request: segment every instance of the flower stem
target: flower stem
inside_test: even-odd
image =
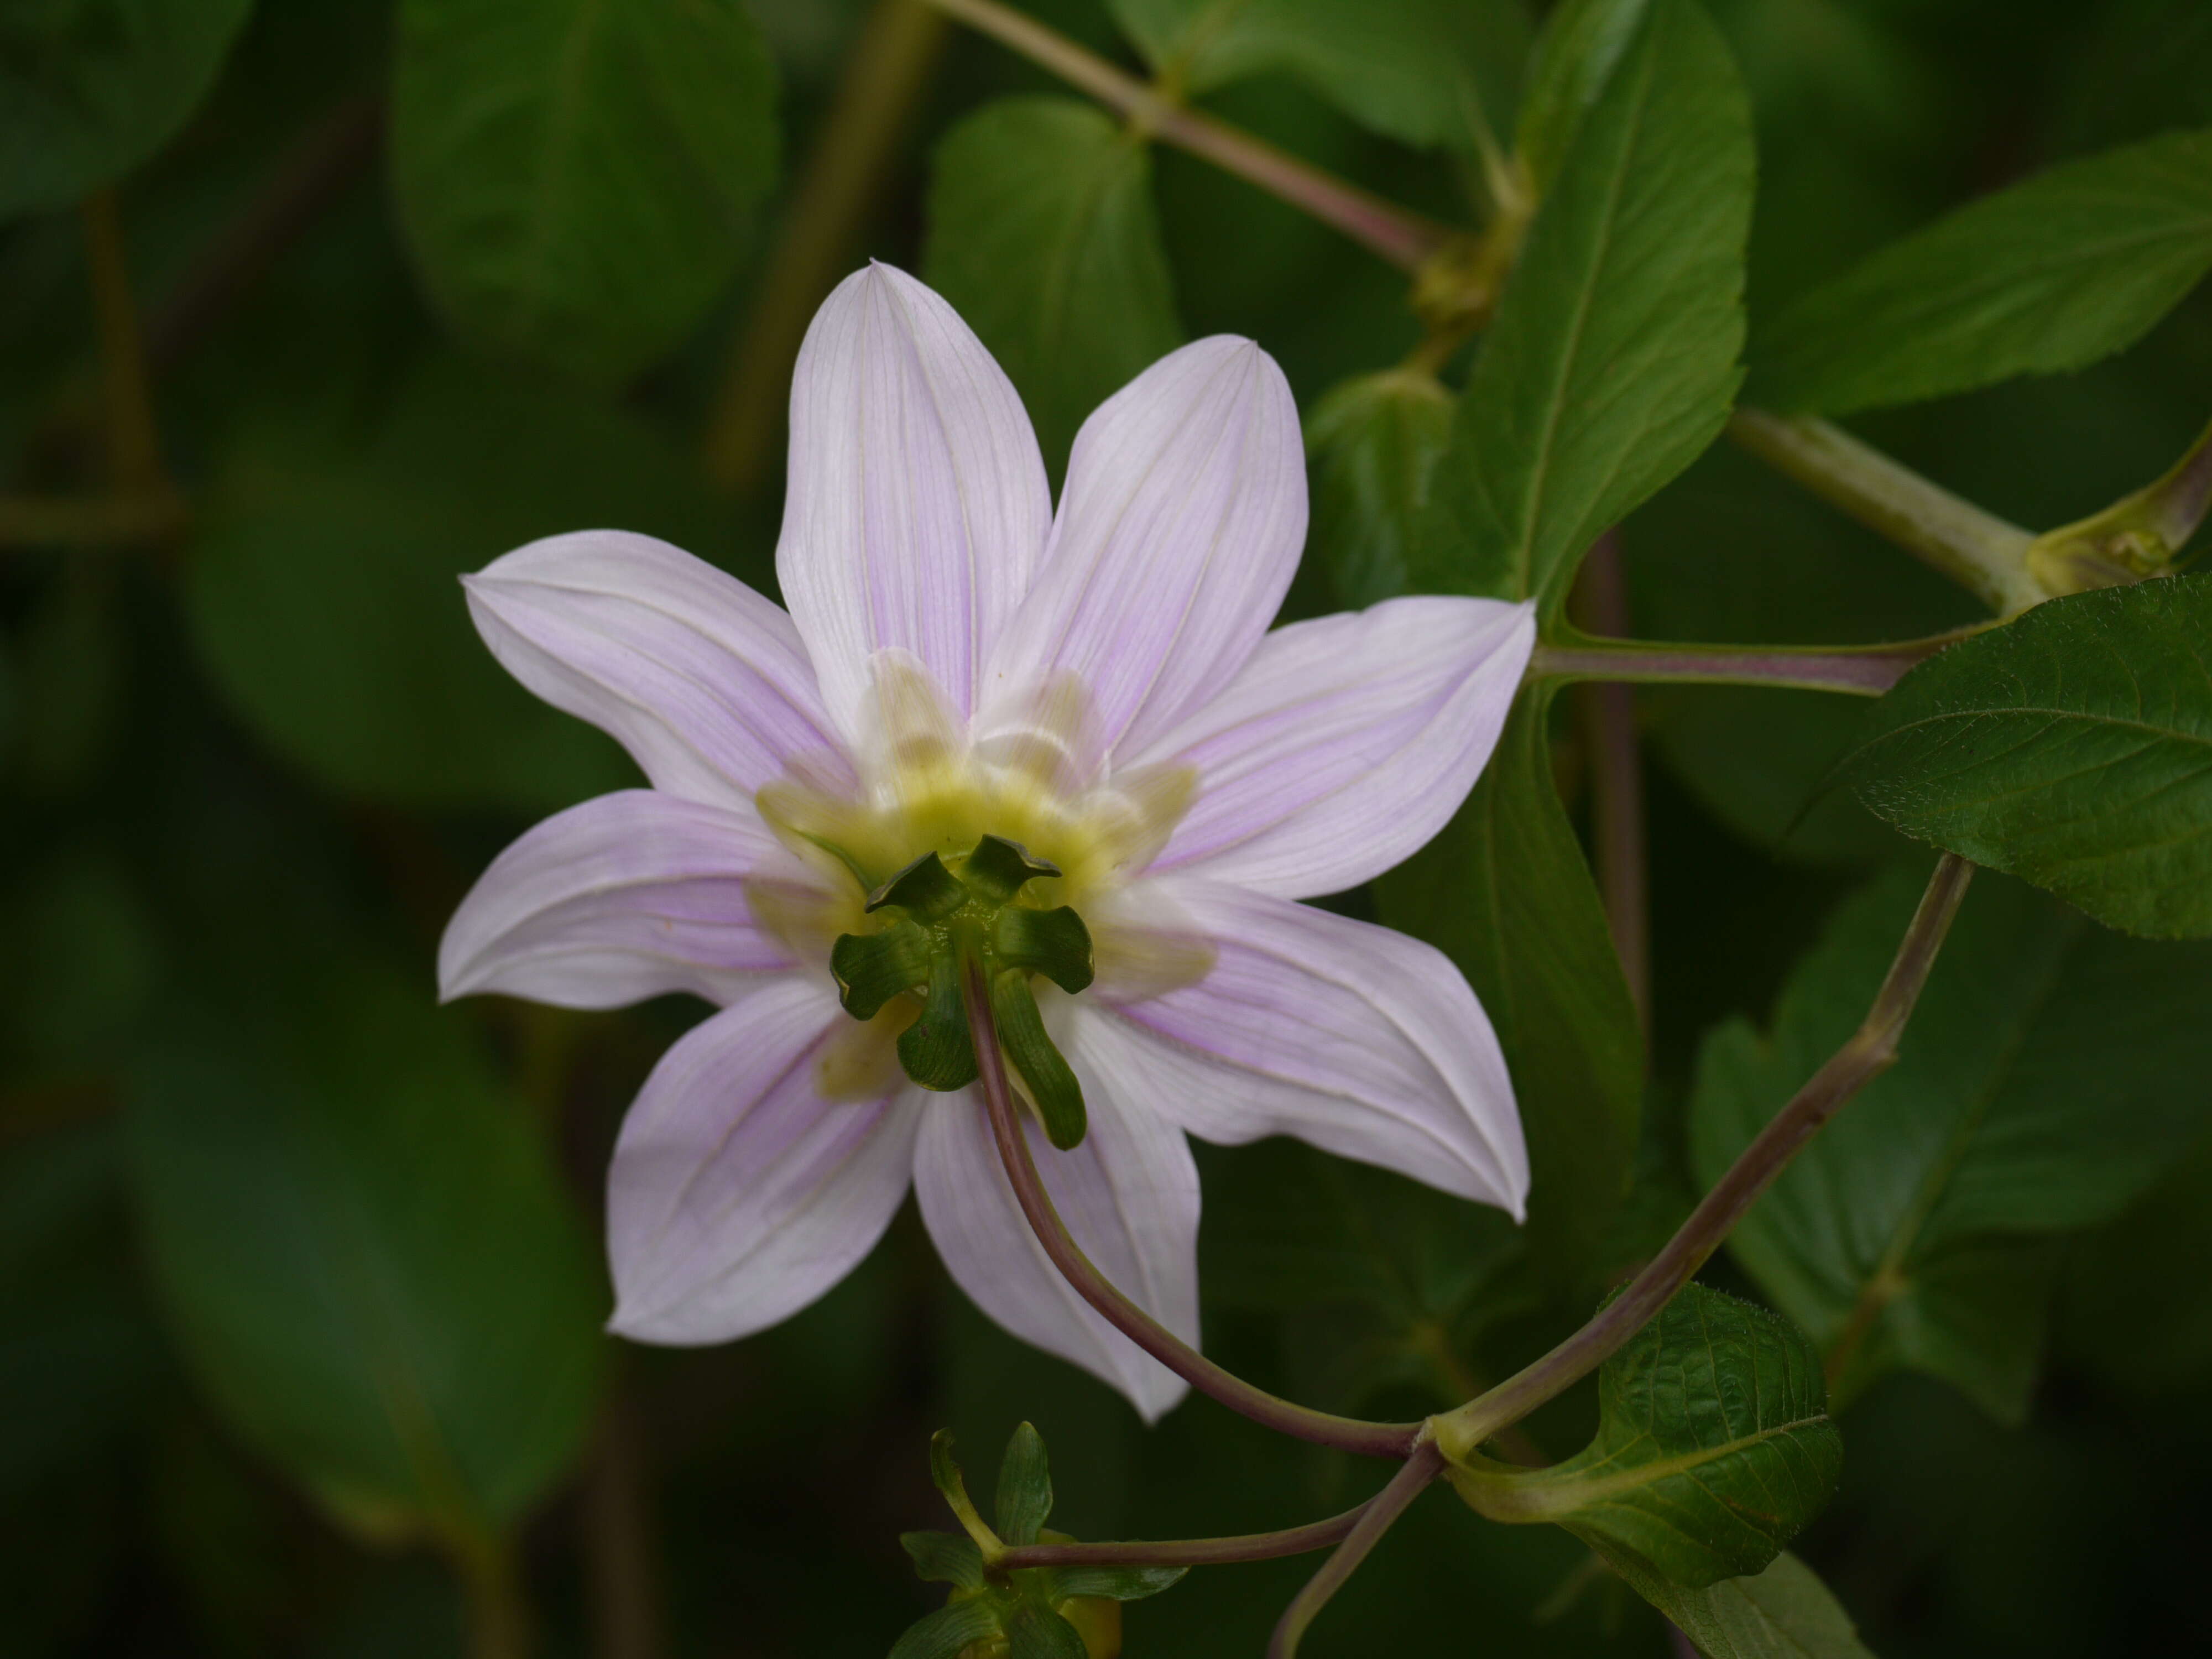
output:
[[[1656,643],[1571,635],[1565,644],[1537,646],[1528,670],[1533,675],[1580,680],[1645,683],[1741,684],[1826,690],[1866,696],[1881,696],[1911,667],[1973,629],[1917,640],[1862,647],[1784,647]]]
[[[1340,1545],[1288,1606],[1274,1630],[1266,1652],[1267,1659],[1293,1659],[1306,1629],[1393,1524],[1443,1469],[1443,1459],[1435,1441],[1423,1440],[1382,1490],[1367,1504]]]
[[[930,0],[939,10],[999,41],[1098,100],[1145,132],[1194,154],[1335,228],[1400,269],[1412,272],[1453,239],[1449,230],[1200,112],[1182,106],[1085,47],[997,0]]]
[[[1648,1040],[1651,1018],[1650,914],[1643,780],[1633,689],[1628,683],[1590,681],[1577,687],[1577,711],[1589,741],[1592,792],[1592,826],[1599,887],[1609,928],[1640,1026]],[[1609,530],[1599,538],[1579,571],[1576,596],[1583,620],[1606,635],[1626,635],[1629,628],[1626,583],[1617,535]]]
[[[1728,430],[1739,444],[1833,505],[1902,547],[1983,599],[1999,616],[2010,617],[2049,597],[2027,565],[2031,533],[1949,492],[1826,421],[1812,416],[1786,417],[1743,406],[1732,416]]]
[[[1698,1271],[1753,1202],[1844,1103],[1894,1061],[1899,1041],[1975,867],[1948,853],[1939,862],[1885,981],[1857,1030],[1776,1115],[1704,1199],[1670,1241],[1632,1282],[1575,1334],[1485,1395],[1431,1421],[1445,1456],[1462,1462],[1504,1425],[1518,1420],[1593,1370],[1643,1328]]]
[[[1196,1565],[1231,1564],[1277,1559],[1330,1547],[1349,1534],[1370,1505],[1364,1504],[1337,1516],[1299,1527],[1272,1532],[1206,1539],[1155,1541],[1083,1542],[1023,1546],[1008,1548],[995,1564],[1003,1570],[1085,1565]]]
[[[153,410],[143,338],[130,283],[125,245],[114,191],[111,186],[88,197],[83,208],[88,266],[98,328],[104,384],[109,467],[112,486],[125,497],[155,498],[167,492]]]
[[[777,238],[731,358],[702,447],[708,479],[717,488],[742,494],[757,486],[774,458],[798,350],[814,312],[834,283],[925,87],[946,32],[944,20],[922,0],[878,0],[846,62],[834,100],[787,211],[785,233]]]
[[[1372,1423],[1318,1412],[1279,1398],[1233,1375],[1180,1340],[1123,1295],[1087,1257],[1066,1231],[1042,1184],[1012,1098],[981,967],[972,961],[963,970],[963,993],[973,1036],[985,1109],[1006,1175],[1024,1216],[1054,1267],[1091,1306],[1133,1342],[1194,1386],[1242,1415],[1297,1438],[1365,1455],[1403,1458],[1413,1449],[1420,1425]]]

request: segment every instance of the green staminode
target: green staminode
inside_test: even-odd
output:
[[[1080,1085],[1047,1033],[1031,988],[1032,975],[1042,975],[1071,994],[1086,988],[1094,977],[1093,945],[1086,925],[1071,907],[1042,908],[1019,902],[1023,888],[1032,879],[1059,877],[1060,870],[1006,838],[986,835],[952,869],[935,850],[923,854],[873,890],[866,902],[867,914],[894,913],[876,933],[841,935],[830,961],[844,1008],[856,1018],[869,1019],[902,994],[918,998],[921,1012],[896,1042],[902,1066],[912,1081],[935,1091],[956,1091],[976,1080],[977,1062],[962,994],[963,972],[971,962],[981,966],[1002,1051],[1022,1082],[1053,1145],[1065,1151],[1081,1143],[1088,1124]]]

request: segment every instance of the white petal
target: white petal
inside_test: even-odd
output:
[[[1152,866],[1156,872],[1178,869],[1291,898],[1341,891],[1399,864],[1433,836],[1457,810],[1493,750],[1534,641],[1533,606],[1480,599],[1419,597],[1390,600],[1364,611],[1297,623],[1268,635],[1221,695],[1130,763],[1192,766],[1198,777],[1195,800]]]
[[[687,1035],[662,1057],[624,1121],[609,1176],[607,1225],[617,1307],[610,1328],[641,1341],[687,1346],[732,1340],[775,1323],[818,1298],[864,1258],[888,1225],[908,1187],[917,1118],[896,1091],[872,1102],[823,1101],[817,1086],[817,1065],[830,1040],[847,1020],[825,975],[770,977]]]
[[[744,883],[757,872],[783,879],[805,877],[755,815],[638,789],[597,798],[539,823],[507,848],[485,872],[453,915],[441,944],[439,968],[442,999],[491,991],[569,1007],[611,1008],[677,990],[725,1003],[754,983],[761,973],[794,967],[789,951],[751,915]]]
[[[1090,1371],[1122,1392],[1150,1422],[1181,1401],[1188,1386],[1108,1324],[1057,1273],[1029,1228],[1003,1171],[981,1101],[972,1090],[927,1101],[915,1164],[915,1192],[926,1223],[954,1280],[982,1310],[1013,1334]],[[1176,1334],[1194,1346],[1198,1339],[1196,1243],[1200,1200],[1196,1168],[1182,1133],[1151,1109],[1115,1100],[1084,1075],[1091,1127],[1083,1144],[1072,1152],[1056,1151],[1028,1123],[1030,1145],[1056,1208],[1082,1249],[1116,1286]]]
[[[777,562],[781,590],[811,653],[830,705],[848,733],[857,733],[873,652],[896,647],[918,657],[964,717],[972,711],[982,662],[1028,585],[1050,525],[1050,495],[1035,436],[1013,386],[951,307],[921,283],[887,265],[873,264],[842,282],[817,311],[799,356],[793,384],[787,495]]]
[[[1097,756],[1139,750],[1218,691],[1245,662],[1273,617],[1295,568],[1308,520],[1304,459],[1295,404],[1279,368],[1251,341],[1217,336],[1180,349],[1152,366],[1093,413],[1076,438],[1052,538],[1033,586],[993,659],[991,706],[1012,720],[1059,676],[1072,674],[1088,693]]]
[[[1432,947],[1389,929],[1223,884],[1184,878],[1152,884],[1172,903],[1179,922],[1209,935],[1217,959],[1201,981],[1115,1006],[1109,1015],[1086,1023],[1079,1042],[1111,1094],[1150,1103],[1201,1138],[1232,1145],[1282,1133],[1334,1153],[1396,1170],[1438,1188],[1522,1214],[1528,1182],[1527,1155],[1508,1073],[1492,1026],[1458,969]]]
[[[813,672],[789,617],[734,578],[665,543],[626,532],[588,531],[542,539],[505,556],[464,582],[477,629],[507,670],[543,700],[604,728],[629,750],[656,787],[691,799],[747,809],[760,786],[793,769],[833,784],[849,784],[851,770],[817,690]]]

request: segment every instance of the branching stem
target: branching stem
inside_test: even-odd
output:
[[[1581,1330],[1486,1394],[1431,1421],[1445,1455],[1460,1462],[1507,1424],[1514,1423],[1590,1372],[1640,1330],[1698,1271],[1755,1200],[1843,1104],[1895,1061],[1898,1042],[1967,886],[1974,866],[1948,853],[1938,864],[1891,968],[1861,1026],[1757,1136],[1655,1258]]]
[[[1023,1546],[1008,1548],[995,1565],[1003,1569],[1087,1565],[1224,1565],[1277,1559],[1330,1547],[1349,1534],[1370,1505],[1364,1503],[1338,1516],[1292,1528],[1259,1534],[1194,1540],[1113,1542],[1081,1542]]]
[[[1452,240],[1451,231],[1217,119],[1171,100],[1109,62],[998,0],[930,0],[939,10],[990,37],[1093,96],[1148,134],[1192,153],[1334,227],[1401,270],[1412,272]]]
[[[1289,1402],[1241,1379],[1192,1348],[1124,1296],[1091,1261],[1066,1230],[1040,1177],[1012,1097],[981,969],[972,962],[963,970],[963,998],[973,1035],[985,1108],[1003,1165],[1022,1212],[1054,1267],[1091,1305],[1138,1346],[1204,1393],[1251,1419],[1296,1438],[1370,1455],[1403,1458],[1413,1448],[1421,1425],[1372,1423],[1322,1413]]]
[[[1305,1630],[1398,1518],[1442,1472],[1445,1463],[1435,1442],[1423,1439],[1395,1476],[1365,1507],[1343,1541],[1285,1609],[1270,1639],[1266,1659],[1294,1659]]]

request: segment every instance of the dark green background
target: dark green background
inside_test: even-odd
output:
[[[612,746],[508,687],[469,631],[454,577],[532,536],[604,523],[665,535],[768,589],[781,482],[726,495],[707,485],[698,441],[864,9],[854,0],[760,0],[785,158],[698,198],[728,221],[659,312],[532,350],[524,319],[419,279],[380,148],[333,167],[268,261],[197,312],[179,301],[286,168],[370,121],[392,89],[393,9],[375,0],[266,1],[181,129],[113,157],[131,274],[154,342],[159,428],[192,525],[161,545],[0,550],[0,1642],[7,1654],[434,1656],[463,1650],[453,1560],[512,1524],[544,1651],[581,1656],[877,1656],[935,1596],[914,1582],[895,1534],[945,1522],[926,1468],[930,1431],[951,1424],[979,1486],[1021,1418],[1050,1446],[1061,1526],[1080,1536],[1204,1534],[1287,1524],[1355,1502],[1377,1472],[1272,1437],[1200,1399],[1147,1433],[1117,1395],[995,1330],[951,1289],[910,1207],[853,1279],[781,1329],[715,1351],[658,1352],[604,1340],[598,1193],[623,1105],[695,1005],[578,1016],[491,1001],[433,1010],[436,934],[474,873],[535,817],[628,776]],[[2024,1420],[2002,1424],[1952,1385],[1895,1368],[1866,1379],[1843,1413],[1843,1491],[1801,1545],[1883,1656],[2174,1653],[2212,1643],[2201,1581],[2212,1456],[2212,1161],[2186,1124],[2160,1152],[2171,1173],[2123,1216],[2021,1245],[2009,1268],[2057,1299],[2048,1340],[2028,1329]],[[1762,165],[1749,282],[1753,331],[1810,283],[1948,207],[2050,162],[2212,117],[2212,27],[2192,0],[1729,0],[1713,6],[1753,95]],[[1705,1034],[1731,1016],[1767,1023],[1784,977],[1848,892],[1917,851],[1834,794],[1795,821],[1859,711],[1813,694],[1711,690],[1647,694],[1656,964],[1653,1083],[1620,1258],[1648,1249],[1695,1188],[1684,1108]],[[1205,1149],[1206,1347],[1248,1375],[1319,1405],[1405,1416],[1455,1399],[1450,1368],[1495,1376],[1576,1318],[1526,1274],[1503,1223],[1297,1148]],[[1733,453],[1715,452],[1632,518],[1624,532],[1638,629],[1656,637],[1845,641],[1924,633],[1972,617],[1967,598]],[[2212,300],[2200,291],[2127,355],[2090,370],[1866,418],[1858,429],[1992,510],[2039,526],[2085,514],[2164,468],[2212,402]],[[1149,161],[1174,310],[1186,334],[1248,333],[1279,359],[1306,409],[1340,380],[1393,363],[1419,337],[1398,275],[1331,231],[1179,153]],[[1486,1526],[1442,1489],[1426,1497],[1315,1630],[1312,1655],[1664,1653],[1663,1627],[1563,1532]],[[0,491],[79,495],[101,484],[98,370],[81,222],[21,154],[0,155],[27,209],[0,225]],[[937,138],[992,97],[1060,90],[992,43],[952,35],[848,252],[921,270]],[[1465,220],[1462,169],[1361,128],[1297,80],[1263,74],[1205,98],[1223,116],[1439,218]],[[1308,1568],[1295,1561],[1205,1572],[1127,1613],[1133,1656],[1252,1653]],[[1157,314],[1131,314],[1084,349],[1111,374],[1164,344]],[[1059,0],[1030,9],[1134,69],[1097,6]],[[1529,1425],[1555,1457],[1588,1436],[1587,1390]],[[2212,969],[2178,946],[2166,989],[2203,1019]],[[1561,722],[1562,778],[1580,820],[1577,737]],[[1293,608],[1338,604],[1316,559]],[[2172,1086],[2201,1103],[2212,1075],[2186,1055]],[[0,76],[38,69],[1,24]],[[1708,1279],[1756,1293],[1725,1255]]]

